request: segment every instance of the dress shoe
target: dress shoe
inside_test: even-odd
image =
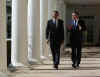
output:
[[[75,64],[72,64],[72,67],[75,68],[76,68]]]
[[[78,69],[80,67],[78,63],[76,66]]]
[[[57,71],[58,69],[58,65],[54,65],[54,67]]]

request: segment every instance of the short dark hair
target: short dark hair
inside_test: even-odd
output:
[[[74,13],[78,16],[79,16],[79,12],[76,8],[73,12]]]
[[[57,14],[58,14],[60,13],[56,10],[52,11]]]
[[[79,12],[75,11],[74,13],[79,16]]]

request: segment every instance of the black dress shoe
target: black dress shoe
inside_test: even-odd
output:
[[[76,67],[79,68],[79,64],[77,64]]]
[[[54,67],[57,71],[58,69],[58,65],[54,65]]]
[[[76,68],[75,64],[72,64],[72,67],[75,68]]]

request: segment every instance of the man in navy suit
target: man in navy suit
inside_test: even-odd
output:
[[[48,20],[47,24],[46,33],[46,37],[47,43],[50,42],[50,46],[52,54],[53,60],[54,68],[58,69],[58,66],[60,62],[60,47],[63,42],[64,38],[64,29],[63,20],[59,19],[59,12],[55,10],[54,12],[53,10],[53,14],[52,19]]]
[[[70,28],[69,27],[70,31],[69,29],[70,33],[70,40],[72,51],[72,58],[71,56],[72,60],[72,63],[73,61],[72,67],[76,68],[77,66],[78,68],[81,61],[81,56],[82,42],[82,32],[86,30],[86,26],[84,21],[80,19],[79,18],[79,13],[76,11],[75,10],[72,14],[72,24]]]

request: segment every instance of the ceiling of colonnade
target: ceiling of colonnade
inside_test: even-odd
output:
[[[100,4],[100,0],[64,0],[67,2],[65,3],[74,4],[81,4],[84,5],[82,4],[87,5],[95,5]]]

